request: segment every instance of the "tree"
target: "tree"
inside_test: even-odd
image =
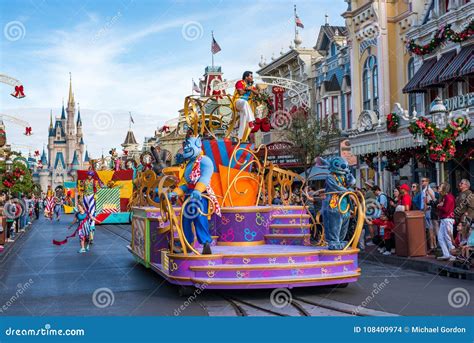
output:
[[[308,179],[310,169],[313,165],[316,158],[322,156],[328,149],[332,141],[341,135],[337,125],[337,119],[331,116],[326,119],[320,120],[316,116],[308,115],[304,110],[298,110],[292,115],[291,120],[288,126],[282,133],[288,141],[294,144],[291,153],[298,157],[305,171],[305,178]]]
[[[22,193],[23,194],[32,192],[33,186],[31,171],[27,168],[23,162],[18,161],[12,164],[12,172],[6,172],[4,165],[0,167],[0,173],[2,177],[0,184],[0,191],[5,191],[10,192],[14,194]],[[7,187],[3,182],[7,179],[11,181],[13,185],[11,187]]]

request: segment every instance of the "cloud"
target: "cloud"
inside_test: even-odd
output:
[[[21,128],[14,128],[7,123],[9,139],[32,144],[37,149],[47,142],[47,130],[51,107],[55,116],[59,116],[62,98],[67,101],[69,77],[71,71],[76,101],[81,104],[81,115],[84,125],[84,139],[93,156],[122,143],[128,127],[128,114],[131,110],[136,123],[133,127],[137,140],[141,143],[144,137],[153,135],[154,130],[167,120],[177,116],[177,112],[183,105],[185,96],[191,93],[191,78],[198,80],[210,60],[210,30],[215,29],[216,38],[223,49],[214,59],[221,65],[227,79],[239,78],[243,70],[255,70],[262,54],[266,56],[269,63],[272,52],[277,56],[283,46],[285,51],[293,38],[293,26],[292,6],[285,2],[267,2],[245,3],[245,17],[240,7],[225,2],[209,1],[208,7],[199,5],[199,12],[187,3],[173,3],[175,7],[169,6],[151,19],[149,13],[140,13],[143,20],[137,20],[133,12],[134,3],[108,10],[107,15],[85,8],[76,18],[82,20],[76,25],[60,25],[36,32],[30,18],[27,28],[27,39],[16,45],[7,45],[1,55],[13,61],[7,71],[25,82],[26,99],[17,100],[4,94],[0,95],[5,113],[24,117],[31,122],[35,135],[30,137],[23,137]],[[316,39],[316,26],[311,26],[313,14],[320,11],[315,7],[312,13],[299,14],[308,29],[301,30],[304,46],[312,47]],[[182,38],[182,25],[192,21],[200,23],[204,29],[203,38],[192,42]],[[108,132],[98,130],[93,124],[94,113],[105,110],[113,115],[114,123]],[[47,8],[41,7],[42,11],[47,12]],[[18,59],[20,49],[22,57]]]

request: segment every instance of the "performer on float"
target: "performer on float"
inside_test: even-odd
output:
[[[325,188],[326,197],[323,202],[321,212],[323,219],[325,236],[329,250],[339,250],[344,248],[348,244],[344,240],[349,226],[350,212],[349,208],[350,204],[348,196],[343,198],[339,210],[339,201],[342,194],[350,190],[350,187],[354,185],[356,180],[350,172],[349,166],[347,161],[341,157],[335,157],[327,161],[321,159],[330,172],[326,179]]]
[[[53,192],[50,185],[49,187],[48,185],[47,195],[46,193],[45,203],[44,216],[51,221],[53,220],[54,202]]]
[[[87,178],[84,182],[83,197],[83,202],[86,212],[90,214],[94,218],[96,213],[96,208],[95,193],[100,186],[99,182],[94,178],[96,174],[92,169],[87,172]],[[91,233],[90,238],[90,244],[93,244],[93,241],[95,229],[95,221],[89,219],[89,225]]]
[[[233,101],[237,110],[239,114],[239,125],[238,138],[243,141],[247,141],[249,135],[254,124],[251,124],[255,119],[251,104],[252,99],[253,95],[257,95],[259,93],[257,88],[253,84],[253,73],[249,71],[245,71],[243,74],[242,79],[238,81],[235,85],[235,92],[233,97]]]
[[[203,247],[202,254],[213,254],[210,247],[212,240],[209,230],[209,223],[207,217],[199,214],[197,207],[204,213],[208,213],[208,200],[201,195],[205,191],[211,200],[215,209],[215,213],[220,216],[221,213],[218,201],[210,185],[211,178],[214,168],[211,159],[202,153],[202,140],[198,137],[188,137],[183,144],[183,157],[186,163],[184,175],[178,187],[168,194],[170,199],[178,196],[193,199],[181,210],[184,211],[182,224],[186,240],[192,245],[195,239],[192,227],[193,223],[198,241]]]

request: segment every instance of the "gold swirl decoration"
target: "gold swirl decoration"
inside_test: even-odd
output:
[[[293,172],[276,167],[273,163],[269,163],[267,170],[268,170],[267,177],[268,201],[268,205],[272,205],[273,200],[275,196],[275,188],[278,186],[280,189],[281,200],[285,206],[288,206],[293,195],[292,186],[295,181],[298,181],[302,182],[301,190],[304,185],[304,179],[299,175]],[[282,196],[285,194],[289,195],[286,197]]]
[[[225,138],[229,137],[235,126],[238,116],[231,96],[227,94],[220,94],[202,98],[199,96],[188,96],[185,98],[184,109],[184,116],[187,124],[193,131],[194,135],[200,135],[202,136],[209,135],[216,139],[216,131],[222,130]]]
[[[240,197],[247,193],[248,189],[240,190],[238,188],[239,181],[246,179],[256,182],[258,186],[258,191],[255,206],[259,203],[260,196],[264,190],[265,182],[264,184],[265,171],[265,167],[267,160],[267,149],[265,145],[261,145],[255,150],[245,148],[241,146],[241,142],[239,139],[236,146],[233,151],[229,160],[230,161],[229,166],[235,162],[234,167],[239,170],[235,176],[231,180],[231,168],[227,168],[227,182],[228,186],[223,198],[223,203],[228,199],[231,205],[234,206],[231,192],[232,188]],[[245,162],[240,162],[237,158],[238,152],[246,152],[252,157]],[[253,167],[257,168],[255,173],[253,175],[241,175],[247,171],[245,170],[249,170]],[[263,150],[263,161],[259,161],[258,154]]]

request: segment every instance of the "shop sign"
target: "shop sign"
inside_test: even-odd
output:
[[[464,109],[469,107],[474,106],[474,93],[468,93],[468,94],[456,96],[454,97],[448,98],[444,100],[444,104],[448,111],[453,111],[459,109]]]

